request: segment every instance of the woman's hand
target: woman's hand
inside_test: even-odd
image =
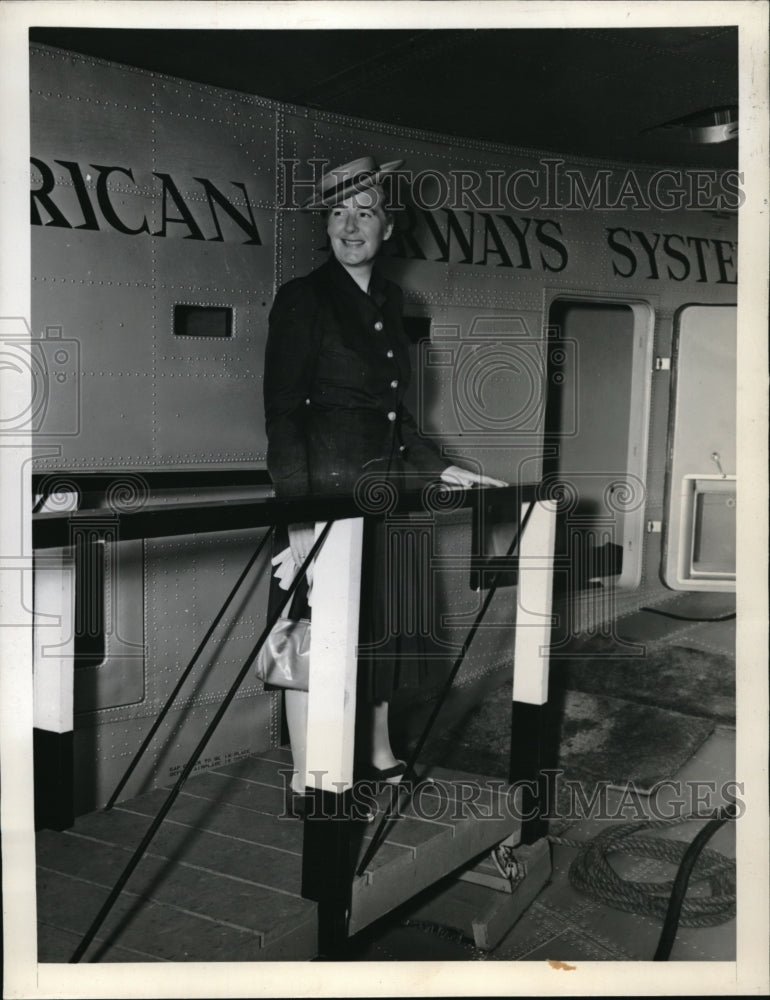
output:
[[[459,466],[453,465],[443,469],[440,477],[442,482],[456,488],[468,488],[475,485],[481,486],[504,487],[510,484],[503,481],[475,473]]]
[[[295,573],[300,568],[313,546],[315,539],[315,526],[312,522],[288,525],[289,546],[295,566]],[[308,603],[312,605],[313,569],[312,562],[308,567],[306,574],[308,589]]]

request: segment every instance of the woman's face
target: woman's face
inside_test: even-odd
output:
[[[329,210],[327,229],[334,255],[339,262],[347,268],[370,266],[384,242],[391,236],[393,224],[387,220],[383,207],[382,191],[378,188],[370,188],[352,196]]]

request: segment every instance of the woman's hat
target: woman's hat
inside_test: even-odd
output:
[[[339,203],[354,194],[380,184],[386,176],[396,170],[403,164],[403,160],[392,161],[378,166],[372,156],[365,156],[335,168],[324,174],[316,186],[314,193],[302,207],[307,208],[328,208]]]

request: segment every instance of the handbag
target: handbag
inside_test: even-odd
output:
[[[258,655],[256,663],[256,675],[266,683],[278,687],[296,690],[308,691],[309,685],[310,621],[306,619],[295,620],[286,618],[279,618],[269,634]]]

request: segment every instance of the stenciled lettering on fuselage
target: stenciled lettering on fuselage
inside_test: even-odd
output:
[[[52,161],[68,172],[77,201],[76,219],[71,210],[68,217],[57,200],[57,185],[53,169],[41,159],[31,157],[31,165],[40,173],[41,185],[31,191],[31,224],[85,230],[111,229],[127,236],[146,234],[161,238],[170,235],[170,227],[179,227],[172,231],[184,239],[214,242],[225,242],[221,222],[221,212],[228,216],[245,238],[240,242],[252,245],[263,245],[245,185],[239,182],[230,182],[242,195],[243,209],[239,207],[209,179],[193,177],[206,201],[196,197],[196,205],[206,205],[206,220],[199,219],[200,208],[194,213],[171,174],[153,171],[152,176],[158,183],[158,197],[160,205],[160,219],[153,229],[146,215],[133,219],[126,218],[127,212],[117,208],[109,183],[111,179],[136,187],[133,169],[122,166],[89,165],[85,178],[78,162],[63,160]],[[94,191],[90,191],[86,182],[91,176],[90,171],[96,171]],[[41,210],[49,217],[44,221]]]
[[[644,278],[650,280],[666,279],[677,282],[691,280],[700,283],[737,284],[737,243],[733,241],[673,233],[645,232],[641,230],[614,227],[606,229],[608,244],[613,252],[612,269],[615,276],[622,278]]]
[[[111,230],[127,236],[180,237],[187,240],[263,245],[245,183],[229,181],[235,192],[227,194],[209,179],[195,177],[196,197],[187,199],[170,173],[154,171],[153,197],[157,199],[159,217],[153,225],[142,211],[133,219],[124,206],[116,206],[110,181],[137,187],[132,168],[89,164],[84,177],[84,168],[75,161],[53,160],[70,175],[66,186],[76,195],[64,211],[52,166],[33,156],[30,161],[41,177],[39,185],[31,190],[31,219],[32,225],[98,231]],[[533,215],[440,208],[433,210],[407,205],[397,213],[397,223],[386,253],[399,258],[461,265],[530,270],[554,273],[566,271],[571,261],[568,236],[561,220]],[[737,242],[672,232],[654,232],[614,225],[605,229],[613,277],[621,279],[728,284],[737,283]],[[225,216],[230,220],[227,239],[221,223]]]

